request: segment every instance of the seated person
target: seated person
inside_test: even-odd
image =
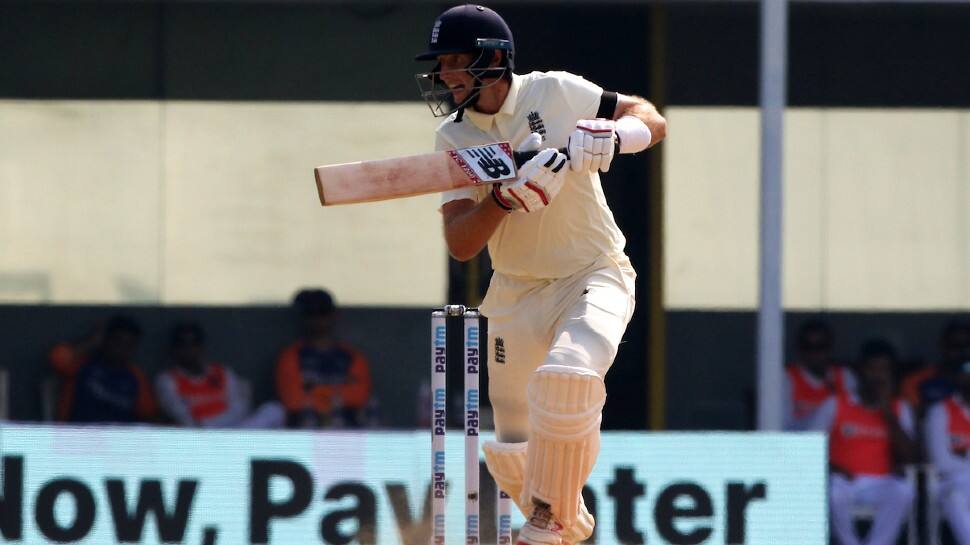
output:
[[[958,391],[943,401],[932,406],[928,412],[925,424],[925,436],[928,458],[940,476],[939,496],[928,501],[938,501],[959,545],[970,545],[970,348],[964,354],[957,381]]]
[[[970,349],[970,323],[951,321],[945,325],[940,338],[941,359],[938,363],[930,365],[921,370],[915,372],[904,380],[902,386],[902,394],[917,410],[918,414],[924,414],[928,407],[951,396],[956,390],[957,377],[962,355],[966,349]]]
[[[914,438],[914,424],[911,409],[905,401],[894,397],[894,369],[897,362],[894,349],[885,341],[874,340],[864,343],[858,363],[858,392],[848,392],[829,398],[811,417],[808,428],[829,433],[830,484],[829,495],[832,531],[841,545],[894,545],[916,495],[912,483],[900,475],[900,471],[905,464],[911,463],[918,457],[918,446]],[[864,541],[855,534],[853,514],[858,505],[875,509],[872,525]]]
[[[278,395],[287,411],[289,426],[306,428],[361,426],[371,395],[371,381],[368,362],[362,353],[335,339],[336,309],[332,296],[324,290],[301,290],[294,299],[294,306],[302,317],[303,337],[288,346],[280,354],[277,361],[276,374]]]
[[[75,423],[122,423],[149,422],[155,419],[157,408],[147,381],[143,373],[133,362],[142,334],[141,327],[130,317],[117,315],[111,318],[89,338],[77,344],[59,343],[51,350],[49,359],[61,382],[57,411],[57,420]]]
[[[256,412],[251,414],[250,401],[240,387],[240,381],[233,371],[220,363],[207,361],[204,356],[205,335],[201,326],[193,322],[183,322],[175,325],[172,330],[171,341],[172,366],[156,378],[156,392],[162,409],[176,424],[187,427],[222,428],[281,428],[285,419],[285,412],[278,402],[265,403]]]
[[[805,323],[799,329],[797,340],[798,346],[798,359],[786,366],[785,387],[783,400],[785,413],[784,418],[785,430],[799,430],[819,406],[831,396],[856,390],[855,378],[849,370],[834,362],[832,355],[832,334],[828,324],[814,320]]]

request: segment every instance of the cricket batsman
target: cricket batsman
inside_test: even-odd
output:
[[[601,187],[600,172],[607,173],[615,154],[640,153],[664,139],[667,123],[652,104],[642,98],[607,91],[577,75],[565,72],[514,73],[514,40],[508,25],[494,10],[478,5],[463,5],[446,10],[433,22],[428,49],[415,59],[436,62],[431,71],[415,76],[434,115],[445,118],[436,131],[436,150],[447,150],[508,140],[521,151],[539,152],[520,168],[518,179],[497,185],[467,187],[443,193],[441,210],[449,253],[459,260],[470,260],[487,245],[495,271],[480,311],[489,319],[489,354],[490,396],[498,441],[484,444],[486,464],[501,489],[512,497],[527,519],[519,534],[517,545],[575,545],[591,536],[594,523],[580,494],[598,456],[601,415],[606,396],[604,380],[634,308],[635,273],[624,251],[625,239],[614,220]]]

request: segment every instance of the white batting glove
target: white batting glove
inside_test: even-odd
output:
[[[570,159],[570,169],[576,172],[594,172],[598,170],[602,172],[608,172],[614,153],[615,129],[613,120],[595,119],[593,120],[579,120],[575,129],[569,138],[568,148]]]
[[[547,148],[542,150],[519,169],[519,178],[513,182],[507,182],[493,185],[492,195],[498,205],[502,208],[509,211],[533,212],[547,206],[558,193],[562,187],[565,178],[566,170],[564,166],[568,159],[564,154],[553,148]]]

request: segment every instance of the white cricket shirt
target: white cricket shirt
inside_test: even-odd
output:
[[[499,273],[528,278],[560,278],[568,276],[588,266],[602,255],[621,255],[626,240],[617,226],[605,199],[598,173],[574,173],[566,164],[567,174],[561,192],[544,208],[532,213],[512,212],[504,219],[490,239],[488,245],[494,269]],[[578,120],[595,118],[603,89],[579,76],[564,72],[533,72],[526,75],[513,75],[508,95],[499,112],[493,116],[466,109],[463,122],[455,123],[455,113],[446,119],[436,130],[436,150],[446,150],[508,140],[515,150],[532,131],[544,136],[542,147],[565,148]],[[443,193],[442,204],[459,199],[481,200],[489,197],[490,185],[463,188]]]

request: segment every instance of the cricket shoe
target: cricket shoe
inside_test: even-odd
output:
[[[553,515],[548,504],[533,499],[533,510],[526,524],[520,529],[517,540],[515,545],[569,545],[562,541],[563,526]]]

